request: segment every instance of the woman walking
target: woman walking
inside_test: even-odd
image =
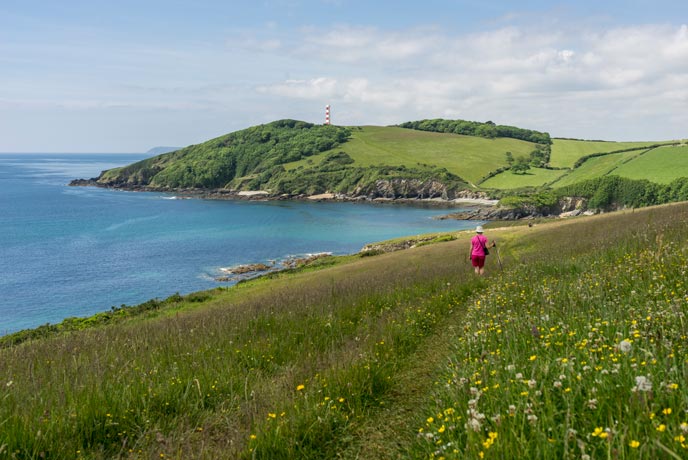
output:
[[[476,235],[471,240],[471,247],[469,255],[469,259],[474,267],[475,274],[480,276],[484,274],[484,267],[486,255],[489,255],[488,246],[488,239],[483,234],[483,226],[476,226]],[[493,241],[490,247],[495,247],[496,245],[494,241]]]

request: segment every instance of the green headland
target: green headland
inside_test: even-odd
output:
[[[157,190],[193,193],[215,198],[249,196],[272,199],[314,197],[336,199],[435,199],[447,201],[475,198],[500,200],[501,212],[491,213],[488,217],[560,214],[565,211],[607,210],[650,205],[688,199],[688,147],[685,140],[634,142],[613,142],[552,138],[549,133],[486,122],[435,119],[409,122],[396,126],[322,126],[294,120],[281,120],[235,132],[120,168],[104,171],[99,177],[73,184],[144,190]]]

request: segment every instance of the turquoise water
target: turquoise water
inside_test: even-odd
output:
[[[177,199],[169,194],[114,191],[90,187],[70,187],[66,185],[71,179],[95,177],[103,170],[144,159],[144,155],[120,154],[0,154],[0,335],[74,316],[86,316],[124,304],[134,305],[152,298],[165,298],[177,292],[183,294],[228,284],[215,282],[215,277],[222,275],[221,268],[247,263],[265,262],[320,252],[343,254],[357,252],[366,243],[402,236],[472,227],[476,223],[431,219],[449,211],[405,206],[350,203],[266,202]]]

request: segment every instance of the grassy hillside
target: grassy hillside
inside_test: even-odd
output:
[[[382,164],[396,166],[403,165],[411,167],[421,163],[443,168],[471,182],[476,182],[485,175],[498,167],[507,165],[505,154],[509,150],[516,156],[527,156],[534,148],[534,143],[508,138],[490,139],[479,137],[421,131],[396,127],[363,126],[351,128],[351,136],[350,141],[334,150],[345,152],[355,161],[354,165],[367,166]],[[322,160],[328,152],[308,159],[286,165],[287,170]]]
[[[0,458],[279,458],[581,458],[684,458],[688,450],[688,371],[685,316],[688,309],[685,273],[688,268],[688,203],[539,225],[487,231],[500,245],[488,259],[488,279],[476,279],[466,260],[469,232],[457,234],[457,240],[371,257],[353,257],[321,270],[279,275],[173,302],[156,312],[97,328],[0,349],[0,422]],[[498,271],[497,253],[505,270]]]
[[[513,189],[529,186],[533,187],[548,186],[555,188],[563,187],[604,176],[613,175],[639,180],[643,179],[660,184],[667,184],[680,177],[688,177],[688,157],[685,146],[670,145],[662,147],[636,148],[637,143],[615,143],[559,140],[555,138],[552,157],[554,159],[557,146],[561,147],[562,143],[567,146],[568,162],[573,162],[575,167],[571,169],[550,169],[532,168],[524,174],[515,174],[510,171],[504,171],[481,183],[482,187],[496,189]],[[614,153],[594,152],[598,147],[610,147],[612,143],[617,148],[630,148],[631,150]],[[578,150],[571,146],[577,146]]]
[[[646,179],[657,183],[666,184],[678,178],[688,176],[688,146],[676,147],[670,146],[655,149],[629,162],[619,165],[613,174],[632,179]]]
[[[621,165],[649,152],[645,148],[643,150],[635,150],[596,157],[587,160],[575,169],[560,176],[560,179],[553,184],[554,187],[560,187],[611,174],[616,172]]]
[[[511,171],[505,171],[488,179],[481,183],[481,187],[489,189],[497,189],[506,190],[515,189],[523,187],[538,187],[555,181],[568,172],[565,170],[559,170],[539,168],[532,168],[523,174],[517,174]]]
[[[554,138],[553,140],[550,164],[553,167],[571,168],[579,158],[596,153],[607,153],[622,150],[640,148],[656,144],[656,142],[618,142],[577,140]]]
[[[682,150],[647,153],[660,144],[648,142],[615,142],[551,139],[548,133],[508,126],[459,120],[432,119],[406,123],[390,127],[370,126],[348,127],[322,126],[294,120],[281,120],[228,134],[206,142],[105,172],[97,179],[97,184],[113,187],[165,190],[194,189],[266,190],[273,195],[311,195],[329,192],[352,196],[421,198],[440,197],[450,198],[465,190],[512,190],[526,187],[563,186],[611,174],[663,183],[688,175]],[[514,174],[515,169],[525,163],[531,167],[525,174]]]

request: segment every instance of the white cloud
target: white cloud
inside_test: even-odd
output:
[[[335,96],[337,89],[337,80],[325,77],[319,77],[308,80],[287,80],[279,84],[259,86],[255,89],[260,93],[269,94],[291,98],[295,98],[311,100],[316,100]]]
[[[629,132],[628,126],[642,127],[644,113],[675,119],[676,101],[685,101],[688,72],[688,26],[643,25],[596,32],[575,29],[550,31],[510,27],[469,35],[454,35],[435,30],[386,31],[374,28],[339,27],[333,30],[305,30],[298,43],[292,44],[294,56],[305,63],[303,73],[313,72],[312,77],[295,82],[274,82],[259,86],[261,92],[291,98],[316,99],[326,96],[331,103],[352,107],[351,113],[362,113],[352,108],[356,104],[366,104],[368,120],[346,120],[350,123],[375,123],[381,119],[389,119],[391,109],[399,121],[417,116],[430,117],[451,115],[462,118],[480,116],[504,123],[527,125],[530,120],[539,123],[528,127],[550,130],[554,134],[587,137],[621,136]],[[685,128],[673,125],[663,132],[677,132]],[[321,69],[327,69],[328,77],[321,77]],[[590,132],[571,132],[578,127]],[[644,137],[643,132],[635,132],[635,136]]]
[[[154,43],[114,42],[110,43],[0,44],[0,117],[11,121],[13,110],[51,112],[57,108],[84,112],[84,125],[90,122],[89,112],[113,109],[120,117],[146,117],[141,126],[170,119],[173,111],[180,125],[195,125],[199,113],[211,113],[206,120],[219,135],[230,127],[239,128],[284,117],[320,121],[324,104],[332,104],[335,124],[390,124],[413,119],[439,117],[487,120],[548,131],[557,136],[618,139],[662,139],[688,136],[688,26],[644,24],[600,30],[588,25],[571,22],[567,25],[519,25],[469,33],[426,27],[389,30],[376,27],[345,25],[321,28],[286,29],[275,22],[258,29],[236,29],[214,42]],[[4,138],[15,135],[8,127]]]

